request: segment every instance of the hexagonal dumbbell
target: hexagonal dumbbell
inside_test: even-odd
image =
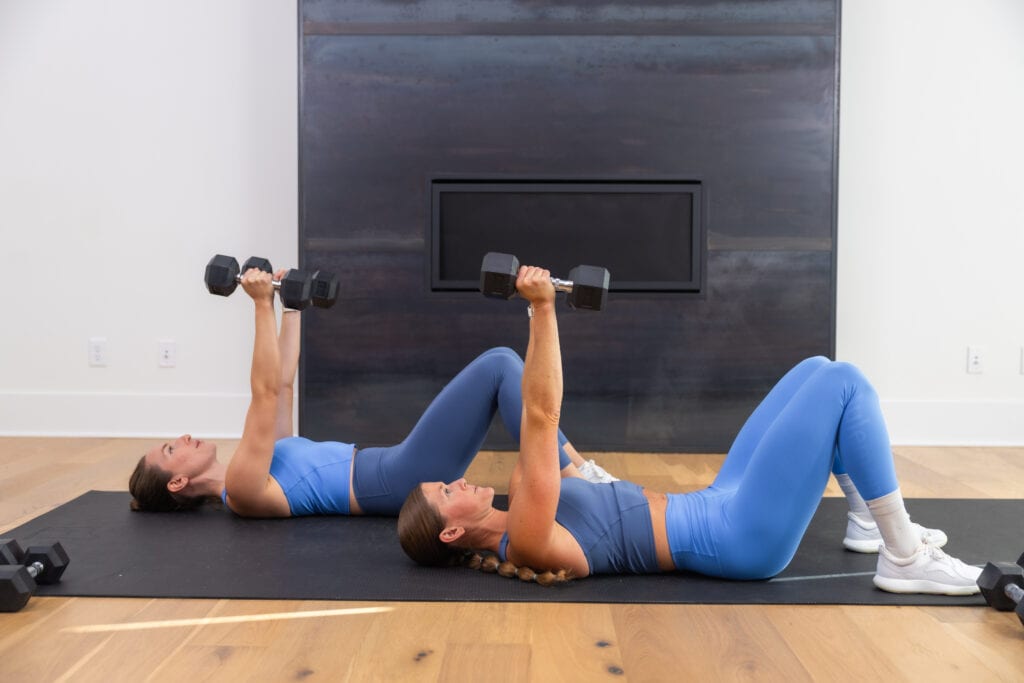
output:
[[[0,612],[11,612],[20,610],[34,593],[38,584],[58,583],[69,563],[69,557],[60,543],[34,545],[23,551],[17,541],[10,539],[0,539],[0,570]]]
[[[610,276],[608,269],[596,266],[580,265],[570,270],[568,280],[550,278],[555,289],[568,294],[567,300],[570,307],[585,310],[603,310],[609,286]],[[510,299],[517,294],[515,285],[520,265],[518,259],[514,255],[495,252],[489,252],[484,257],[481,268],[480,290],[487,297]]]
[[[290,309],[303,310],[311,305],[322,308],[330,308],[336,301],[338,290],[338,280],[333,274],[322,271],[312,273],[298,269],[290,269],[280,281],[274,280],[272,284],[278,291],[283,304]],[[259,257],[251,257],[240,268],[235,257],[217,254],[206,265],[204,278],[208,292],[222,296],[230,296],[241,281],[241,275],[252,267],[266,272],[273,273],[272,266],[267,259]]]
[[[998,611],[1014,611],[1024,625],[1024,553],[1016,564],[1001,562],[991,562],[987,563],[977,581],[982,594],[988,604]]]

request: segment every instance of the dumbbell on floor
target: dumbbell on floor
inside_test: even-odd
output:
[[[556,291],[567,292],[569,307],[586,310],[602,310],[607,296],[610,277],[609,271],[601,267],[581,265],[570,270],[568,280],[551,278]],[[484,257],[481,269],[480,290],[487,297],[510,299],[517,294],[515,284],[519,269],[519,261],[514,255],[495,252],[489,252]]]
[[[281,281],[273,280],[273,285],[279,292],[282,302],[286,307],[298,310],[303,310],[311,305],[321,308],[329,308],[335,304],[338,292],[338,281],[335,275],[322,271],[310,272],[298,269],[290,269]],[[234,257],[218,254],[213,257],[206,266],[204,279],[209,292],[222,296],[229,296],[234,292],[241,280],[241,275],[250,269],[255,268],[269,273],[273,272],[270,262],[266,259],[258,257],[250,257],[240,269],[238,263]]]
[[[58,583],[69,563],[69,557],[59,542],[50,544],[30,546],[27,550],[23,551],[17,541],[10,539],[0,539],[0,597],[0,612],[13,612],[22,609],[34,593],[38,584]]]
[[[987,563],[977,581],[979,588],[988,605],[999,611],[1014,611],[1024,625],[1024,553],[1015,564],[1000,562],[991,562]]]

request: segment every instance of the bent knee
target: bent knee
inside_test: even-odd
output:
[[[512,361],[520,365],[523,365],[523,360],[516,351],[509,347],[500,346],[498,347],[493,347],[482,353],[478,356],[478,360],[489,359],[497,361]]]
[[[866,376],[856,365],[846,361],[836,361],[830,363],[824,370],[832,377],[837,384],[856,389],[859,392],[864,392],[875,393],[875,389]]]

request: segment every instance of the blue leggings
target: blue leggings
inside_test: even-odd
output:
[[[856,366],[815,356],[800,363],[783,377],[751,415],[738,434],[713,484],[705,490],[684,494],[670,494],[666,516],[670,549],[676,568],[730,579],[764,579],[781,572],[790,562],[818,506],[831,471],[842,472],[845,467],[865,501],[880,497],[898,489],[889,439],[875,390]]]
[[[352,487],[357,501],[365,514],[397,515],[410,491],[424,481],[452,481],[461,478],[482,445],[494,416],[498,412],[507,431],[518,443],[522,416],[522,387],[523,361],[511,348],[499,347],[484,352],[462,370],[435,398],[403,442],[393,446],[361,449],[356,453]],[[567,438],[558,431],[560,469],[566,467],[570,461],[564,449]]]

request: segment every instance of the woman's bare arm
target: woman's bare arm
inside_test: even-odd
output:
[[[231,508],[240,514],[258,516],[280,514],[275,497],[268,494],[270,464],[273,456],[279,385],[281,374],[281,360],[277,337],[277,326],[273,303],[274,292],[270,274],[251,268],[242,278],[242,287],[254,299],[255,319],[255,336],[250,380],[252,396],[240,442],[227,468],[225,483]]]
[[[548,270],[523,266],[517,280],[517,291],[531,302],[533,313],[523,375],[523,415],[520,440],[520,454],[515,475],[518,479],[515,496],[510,505],[508,524],[510,543],[521,561],[543,565],[554,542],[555,517],[560,491],[560,478],[557,435],[562,397],[562,372],[558,333],[554,302],[554,291]]]
[[[286,438],[294,435],[293,414],[294,383],[300,355],[301,333],[301,312],[286,310],[282,315],[278,344],[280,357],[281,371],[278,389],[275,435],[276,439]],[[279,281],[286,272],[282,271],[276,276]]]

